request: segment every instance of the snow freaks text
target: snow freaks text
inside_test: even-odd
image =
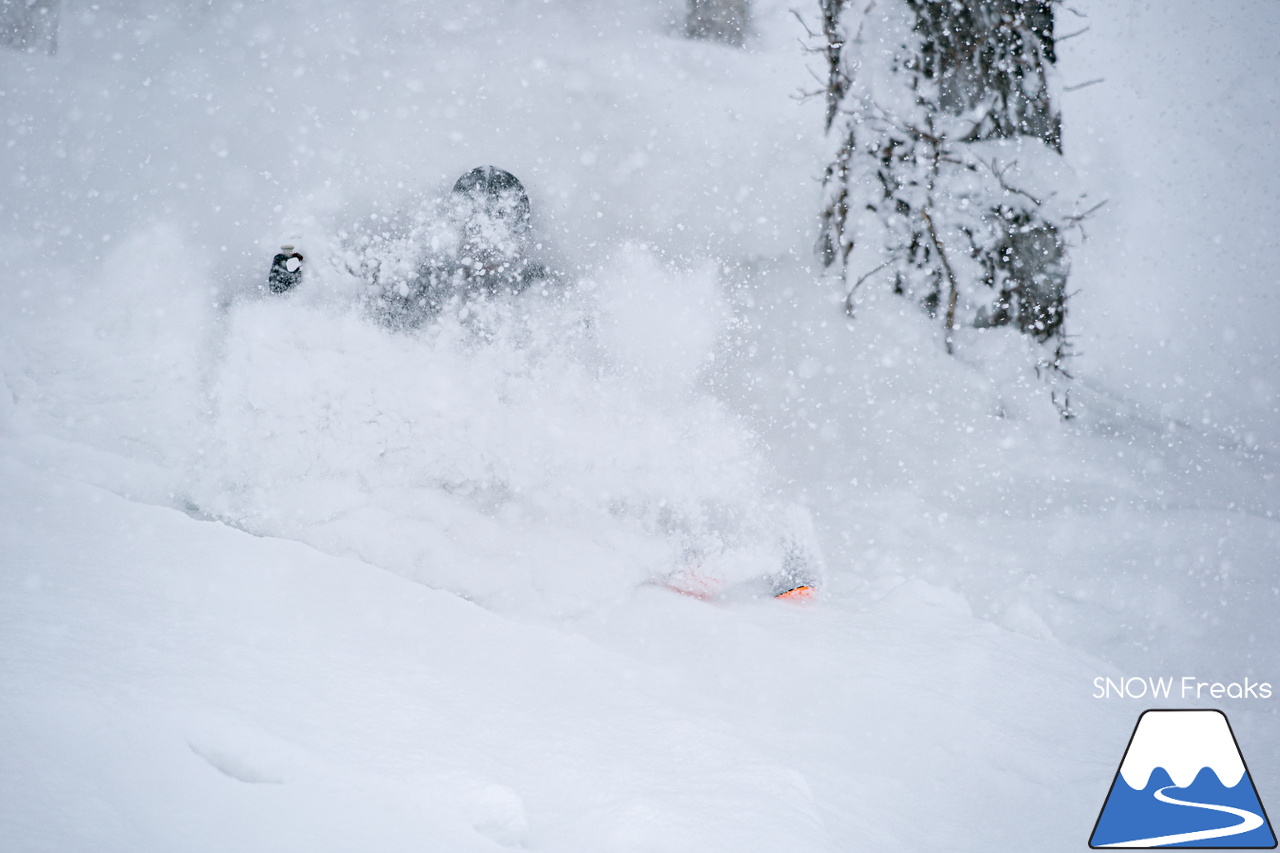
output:
[[[1130,699],[1171,698],[1184,700],[1197,699],[1271,699],[1273,692],[1271,682],[1259,682],[1246,677],[1242,680],[1229,682],[1203,681],[1193,676],[1171,677],[1130,677],[1114,678],[1101,676],[1094,679],[1092,697],[1096,699],[1126,698]]]

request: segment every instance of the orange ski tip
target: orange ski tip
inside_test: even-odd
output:
[[[798,600],[811,600],[816,597],[816,590],[812,587],[808,585],[802,585],[780,593],[774,597],[779,599]]]

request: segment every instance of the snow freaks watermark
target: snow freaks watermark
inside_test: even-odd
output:
[[[1193,676],[1171,677],[1126,677],[1116,678],[1099,676],[1093,680],[1093,699],[1175,699],[1179,700],[1220,699],[1270,699],[1273,695],[1272,683],[1254,681],[1247,677],[1240,681],[1224,682],[1201,680]]]
[[[1277,847],[1275,835],[1227,716],[1218,710],[1179,709],[1152,709],[1141,713],[1089,839],[1090,848],[1129,848],[1148,849],[1169,847],[1271,849]]]

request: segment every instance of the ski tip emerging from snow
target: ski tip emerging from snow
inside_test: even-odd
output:
[[[774,598],[797,602],[807,602],[816,599],[816,589],[809,585],[802,585],[777,594]]]
[[[665,589],[704,601],[721,601],[757,599],[771,595],[774,599],[797,603],[807,603],[817,599],[817,588],[811,584],[802,584],[779,587],[775,578],[756,578],[734,584],[726,583],[723,579],[685,570],[654,582]]]

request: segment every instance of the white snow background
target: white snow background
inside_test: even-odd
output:
[[[791,97],[811,84],[790,3],[761,0],[746,51],[682,39],[677,0],[412,2],[65,2],[57,57],[0,51],[0,842],[4,850],[538,850],[553,851],[1082,850],[1143,701],[1093,700],[1095,676],[1157,675],[1280,682],[1280,531],[1276,145],[1280,10],[1273,3],[1081,2],[1059,12],[1059,33],[1091,27],[1062,45],[1058,85],[1105,81],[1062,94],[1066,152],[1091,196],[1106,199],[1074,256],[1072,326],[1081,336],[1075,421],[1059,422],[1016,334],[969,331],[946,357],[937,326],[891,295],[868,299],[851,325],[812,256],[823,154],[820,105]],[[342,231],[389,229],[471,167],[489,162],[520,175],[532,195],[536,229],[573,284],[565,293],[525,294],[486,342],[452,326],[431,335],[395,334],[365,320],[332,270],[282,300],[258,294],[273,249],[291,240],[314,260],[334,253]],[[698,548],[726,574],[750,575],[774,561],[779,535],[809,540],[826,558],[822,598],[802,607],[770,599],[702,603],[648,583]],[[1264,803],[1280,798],[1280,700],[1204,701],[1229,713]]]

